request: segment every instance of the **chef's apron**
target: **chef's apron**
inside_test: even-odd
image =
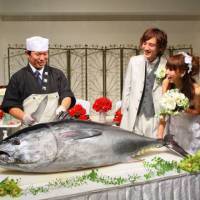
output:
[[[23,104],[24,112],[32,116],[36,112],[42,101],[44,101],[45,98],[47,98],[47,100],[44,106],[44,111],[40,115],[34,124],[40,123],[44,123],[54,121],[54,120],[56,116],[56,110],[58,106],[59,98],[58,92],[54,92],[56,93],[42,94],[33,94],[26,98],[23,102]]]

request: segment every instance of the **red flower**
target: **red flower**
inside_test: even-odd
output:
[[[2,111],[0,108],[0,119],[2,119],[4,115],[3,109]]]
[[[119,126],[121,122],[122,117],[121,108],[119,108],[116,112],[114,117],[113,120],[114,123]]]
[[[83,106],[79,104],[76,104],[76,105],[72,107],[72,108],[68,110],[69,115],[72,117],[73,117],[77,119],[83,120],[87,120],[90,118],[88,117],[90,116],[86,115],[86,111],[85,108],[81,107]]]
[[[82,115],[77,119],[81,120],[85,120],[83,121],[88,120],[89,120],[89,116],[87,115]]]
[[[97,112],[106,112],[112,109],[112,101],[109,99],[105,97],[101,97],[101,98],[96,99],[93,105],[93,109]]]

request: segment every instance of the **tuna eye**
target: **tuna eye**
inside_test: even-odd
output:
[[[20,145],[20,140],[15,138],[11,140],[11,143],[14,145]]]

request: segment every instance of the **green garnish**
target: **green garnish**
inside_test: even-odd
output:
[[[128,183],[133,183],[137,181],[142,177],[136,174],[130,175],[126,178],[119,176],[117,177],[103,176],[98,173],[98,169],[94,169],[87,173],[81,176],[77,176],[65,179],[58,179],[54,180],[43,186],[33,187],[26,188],[23,192],[25,195],[29,193],[36,195],[40,193],[45,193],[55,189],[66,187],[66,188],[70,188],[80,186],[88,183],[88,181],[105,184],[106,185],[120,185]],[[200,172],[200,149],[195,155],[189,156],[185,158],[179,162],[173,161],[167,161],[159,157],[155,157],[149,162],[144,161],[144,166],[147,171],[144,175],[144,179],[148,180],[154,177],[164,175],[168,172],[172,171],[176,171],[178,174],[182,170],[186,171],[190,173]],[[19,197],[22,193],[22,189],[19,187],[18,180],[11,179],[7,178],[0,182],[0,196],[9,195],[13,197]]]
[[[190,173],[195,173],[200,171],[200,150],[198,151],[193,155],[190,155],[185,158],[183,160],[182,159],[178,165],[180,168]]]
[[[0,196],[10,195],[10,196],[14,197],[18,197],[22,195],[22,190],[19,186],[18,184],[18,180],[10,179],[8,177],[6,178],[0,182]]]

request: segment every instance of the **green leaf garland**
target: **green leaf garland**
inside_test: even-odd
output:
[[[36,195],[40,193],[46,193],[53,190],[60,188],[71,188],[83,185],[88,183],[88,181],[99,183],[106,185],[120,185],[128,183],[134,183],[143,177],[136,174],[130,175],[126,178],[119,176],[120,177],[103,176],[99,174],[98,169],[94,169],[87,173],[81,176],[77,176],[65,179],[58,179],[54,180],[43,186],[33,187],[26,188],[23,192],[19,185],[19,180],[10,179],[8,177],[0,182],[0,196],[4,196],[9,195],[12,197],[18,197],[22,195],[22,194],[26,195],[31,193],[32,195]],[[200,172],[200,150],[195,154],[187,157],[183,159],[179,162],[173,161],[167,161],[159,157],[155,157],[149,162],[143,162],[144,166],[147,172],[143,176],[144,179],[148,180],[154,177],[158,176],[162,176],[171,171],[176,171],[178,174],[182,170],[186,171],[190,173],[195,173]]]

